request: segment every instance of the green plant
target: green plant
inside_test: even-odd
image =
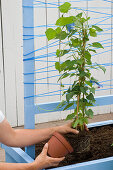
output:
[[[96,63],[92,65],[92,53],[96,53],[95,49],[102,48],[104,47],[98,42],[96,42],[90,43],[90,38],[93,37],[97,37],[97,32],[99,32],[103,31],[101,28],[95,25],[89,26],[88,21],[90,20],[90,16],[89,18],[83,10],[80,14],[77,10],[71,8],[71,4],[67,2],[66,1],[63,5],[59,6],[59,9],[62,14],[60,18],[56,21],[56,26],[57,26],[56,30],[51,28],[47,29],[46,34],[48,40],[56,39],[60,40],[60,44],[64,44],[62,49],[60,45],[60,48],[56,50],[56,55],[58,59],[59,57],[59,62],[56,62],[55,65],[56,69],[58,70],[60,74],[60,78],[57,80],[61,82],[61,87],[65,88],[64,87],[62,80],[67,78],[68,76],[69,78],[73,77],[73,83],[69,87],[67,90],[63,90],[63,94],[66,98],[66,100],[64,100],[60,103],[59,107],[64,107],[63,111],[72,106],[74,106],[74,111],[73,113],[68,115],[66,119],[68,120],[72,120],[73,118],[73,122],[72,124],[73,128],[78,128],[79,126],[82,131],[84,128],[84,124],[88,124],[88,118],[92,118],[93,117],[93,113],[92,109],[87,108],[90,106],[93,106],[95,102],[94,93],[95,95],[95,88],[94,84],[95,84],[99,85],[98,80],[93,77],[91,73],[91,69],[102,69],[105,74],[106,69],[102,66]],[[73,10],[78,13],[74,15],[71,15],[71,10]],[[60,61],[63,59],[63,62]]]

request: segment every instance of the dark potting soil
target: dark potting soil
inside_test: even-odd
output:
[[[108,157],[113,156],[113,146],[110,145],[113,143],[113,126],[111,125],[108,126],[104,126],[100,127],[91,128],[87,134],[90,136],[90,149],[88,152],[87,150],[82,153],[76,153],[77,147],[76,149],[77,143],[77,139],[74,134],[66,134],[65,136],[68,140],[71,145],[72,143],[73,149],[74,147],[74,152],[70,154],[67,155],[64,160],[60,163],[58,167],[83,162],[94,160]],[[45,141],[36,145],[36,156],[40,154],[42,150],[44,145],[47,141]]]

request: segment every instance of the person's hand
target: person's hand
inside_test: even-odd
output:
[[[48,143],[46,143],[40,155],[36,158],[34,162],[36,170],[41,170],[41,169],[50,167],[54,166],[54,167],[58,166],[58,164],[66,157],[58,158],[54,158],[47,156],[48,147]]]
[[[79,131],[73,128],[72,127],[72,122],[61,126],[58,126],[57,130],[58,132],[63,134],[70,133],[78,134],[79,132]],[[86,131],[90,131],[89,130],[86,125],[85,123],[84,126],[84,127]]]

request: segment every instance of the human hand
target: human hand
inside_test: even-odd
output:
[[[66,157],[58,158],[54,158],[47,156],[48,147],[48,143],[46,143],[40,155],[36,158],[34,162],[36,170],[41,170],[41,169],[54,166],[54,167],[58,166],[58,164]]]
[[[72,122],[61,126],[59,126],[57,127],[57,131],[62,134],[71,133],[78,134],[79,132],[79,131],[73,128],[72,127]],[[88,129],[86,124],[84,124],[84,127],[86,131],[89,131],[89,129]]]

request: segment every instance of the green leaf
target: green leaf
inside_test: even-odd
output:
[[[60,34],[61,32],[62,31],[60,27],[57,27],[55,30],[57,34]]]
[[[90,36],[95,37],[97,37],[97,34],[95,29],[91,28],[90,27],[89,32]]]
[[[60,63],[58,62],[55,63],[55,68],[60,72],[61,72],[60,69],[61,71]]]
[[[54,29],[50,28],[48,28],[45,33],[46,33],[46,36],[48,40],[54,39],[56,36],[56,31]]]
[[[57,57],[60,57],[61,55],[60,56],[61,50],[57,49],[56,52]]]
[[[58,108],[62,108],[66,103],[66,101],[62,100],[58,106],[56,107]]]
[[[88,89],[87,85],[86,87],[80,87],[81,92],[85,94],[86,94],[86,93]]]
[[[89,109],[85,111],[85,113],[89,118],[93,118],[93,111],[90,109]]]
[[[81,41],[77,38],[75,39],[71,39],[72,45],[72,46],[76,48],[76,47],[81,46],[82,42],[83,41]]]
[[[60,40],[64,40],[68,35],[65,31],[61,31],[58,35],[57,33],[55,38]]]
[[[103,71],[105,75],[106,69],[105,67],[100,65],[96,63],[98,67],[102,70],[103,70]]]
[[[91,46],[94,47],[99,48],[103,48],[104,50],[104,47],[98,42],[94,42],[94,44],[93,42]]]
[[[96,29],[96,31],[100,32],[104,30],[99,27],[95,25],[92,25],[92,27]]]
[[[66,72],[62,74],[58,80],[58,81],[63,79],[69,76],[70,74]]]
[[[82,59],[78,59],[77,61],[76,59],[76,63],[80,65],[82,65],[84,61]]]
[[[97,53],[96,50],[92,49],[88,49],[88,50],[93,52],[96,53]]]
[[[89,81],[85,81],[85,83],[91,87],[92,87],[92,83]]]
[[[91,92],[86,98],[89,100],[95,101],[94,96]]]
[[[80,22],[81,21],[83,23],[87,22],[86,21],[86,19],[85,18],[81,18]]]
[[[72,123],[72,127],[75,128],[76,128],[79,123],[79,120],[78,119]]]
[[[79,18],[76,17],[75,21],[74,22],[75,26],[79,28],[83,27],[82,26],[82,23],[81,23]]]
[[[71,103],[69,103],[63,110],[63,111],[67,109],[73,105],[75,103],[73,102]]]
[[[75,114],[73,113],[71,114],[69,114],[66,118],[66,120],[72,120],[75,116]]]
[[[83,13],[82,12],[78,14],[77,13],[76,17],[81,18]]]
[[[91,54],[87,51],[85,51],[85,57],[89,62],[91,59]]]
[[[74,21],[74,16],[69,16],[71,17],[61,17],[56,21],[56,25],[60,26],[64,26],[68,24],[72,24]]]
[[[90,92],[93,92],[91,93],[95,94],[95,88],[93,86],[91,89],[90,87]]]
[[[87,16],[86,21],[90,20],[90,17],[88,17]]]
[[[71,77],[75,76],[76,74],[75,73],[71,73],[70,76]]]
[[[57,49],[56,52],[57,57],[59,57],[63,56],[69,52],[71,50],[61,50]]]
[[[66,99],[68,103],[69,101],[72,97],[73,97],[75,93],[73,92],[69,92],[71,93],[66,94]]]
[[[89,118],[85,117],[84,116],[83,121],[85,124],[88,124],[88,119]]]
[[[91,77],[91,80],[98,83],[98,80],[93,77]]]
[[[67,13],[71,8],[70,9],[71,5],[69,2],[65,2],[63,5],[59,6],[59,9],[61,13]]]

